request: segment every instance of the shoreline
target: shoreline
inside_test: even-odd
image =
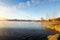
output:
[[[44,26],[45,28],[49,29],[54,30],[60,33],[60,22],[59,24],[60,21],[54,22],[47,21],[45,22],[41,22]]]
[[[53,30],[57,32],[57,33],[53,35],[49,35],[47,38],[49,39],[47,40],[56,40],[60,39],[60,21],[56,20],[58,21],[53,20],[49,21],[50,20],[44,20],[46,21],[41,21],[41,24],[47,29]]]

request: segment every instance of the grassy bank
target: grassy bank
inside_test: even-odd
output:
[[[56,19],[46,20],[41,22],[45,27],[45,28],[53,30],[60,32],[60,19],[59,21],[60,17],[59,19],[57,17]]]
[[[48,29],[57,31],[59,34],[51,35],[50,34],[47,38],[49,39],[47,40],[59,40],[60,36],[60,18],[55,18],[55,19],[43,20],[41,20],[41,22],[44,26],[44,27]]]

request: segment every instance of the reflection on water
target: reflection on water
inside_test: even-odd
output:
[[[11,22],[7,21],[0,21],[0,28],[28,28],[35,29],[33,28],[38,29],[42,29],[42,28],[41,25],[42,27],[41,23],[33,22],[19,22],[13,21],[15,22],[9,21]]]
[[[1,21],[0,24],[0,40],[47,40],[47,36],[51,34],[55,34],[57,32],[45,29],[41,23],[37,22],[18,22],[14,21],[16,22],[10,21],[11,22],[7,21]]]
[[[4,28],[5,24],[4,23],[6,22],[0,21],[0,28]]]

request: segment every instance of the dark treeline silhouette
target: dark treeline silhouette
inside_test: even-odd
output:
[[[24,21],[29,22],[27,21],[32,22],[40,22],[40,20],[30,20],[18,19],[7,19],[5,20],[0,20],[1,21]]]

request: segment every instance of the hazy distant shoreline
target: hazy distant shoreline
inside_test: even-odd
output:
[[[40,22],[40,20],[18,20],[15,19],[11,20],[0,20],[1,21],[19,21],[30,22]]]

